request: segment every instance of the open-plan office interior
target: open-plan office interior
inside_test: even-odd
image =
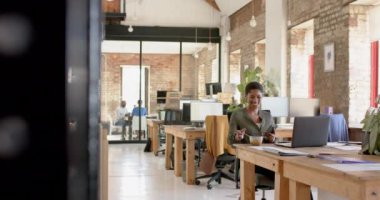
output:
[[[380,141],[378,121],[379,81],[380,0],[90,0],[56,0],[53,8],[44,2],[21,1],[0,7],[0,62],[5,70],[0,81],[4,97],[0,106],[0,199],[99,199],[103,200],[140,199],[208,199],[343,200],[380,199]],[[46,20],[50,15],[54,23]]]

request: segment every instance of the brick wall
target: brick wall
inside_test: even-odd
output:
[[[293,0],[289,0],[288,4],[289,18],[291,22],[290,27],[314,18],[314,75],[315,96],[320,99],[321,107],[322,108],[326,106],[333,106],[336,113],[343,113],[348,120],[349,104],[349,50],[349,30],[348,26],[349,16],[349,3],[354,1],[352,0],[321,0],[315,1]],[[335,50],[335,70],[332,72],[324,72],[324,45],[333,42]]]
[[[265,0],[253,0],[245,6],[230,16],[231,29],[231,33],[232,39],[230,42],[230,52],[241,49],[241,69],[245,65],[252,67],[259,65],[255,63],[255,47],[254,43],[265,38]],[[257,22],[257,27],[253,28],[248,24],[251,19],[253,13],[254,14]]]
[[[369,98],[370,94],[370,43],[368,25],[368,11],[370,7],[366,6],[350,5],[349,10],[349,80],[349,117],[348,119],[350,124],[356,124],[362,120],[366,111],[370,104]]]
[[[258,66],[262,68],[263,70],[265,67],[265,43],[256,43],[255,46],[255,50],[254,54],[255,58],[254,64],[256,64],[253,66],[257,67]]]
[[[321,1],[327,1],[325,0],[288,0],[288,19],[290,23],[289,26],[292,26],[300,24],[306,21],[316,17],[319,13],[320,11]]]
[[[229,82],[232,83],[236,83],[236,84],[240,83],[241,71],[240,63],[241,57],[240,53],[233,53],[235,54],[230,54],[229,72]]]
[[[369,50],[363,43],[362,32],[356,29],[357,33],[353,29],[352,25],[356,24],[361,27],[361,22],[365,22],[360,10],[350,9],[352,0],[288,0],[289,29],[308,20],[314,19],[313,32],[305,32],[303,37],[308,34],[312,35],[314,42],[310,41],[307,36],[302,48],[302,43],[295,44],[289,33],[289,51],[288,58],[290,58],[290,51],[291,45],[295,48],[304,49],[298,53],[303,56],[302,61],[293,61],[295,62],[308,63],[308,55],[314,52],[314,82],[315,96],[320,99],[321,107],[329,106],[333,106],[336,113],[343,113],[348,120],[349,111],[351,116],[354,112],[360,113],[363,108],[368,106],[368,81],[360,83],[359,78],[349,78],[349,75],[354,76],[358,68],[366,65],[361,59],[360,54],[350,53],[355,49],[361,49],[363,53]],[[230,42],[230,52],[241,49],[241,63],[242,69],[244,65],[255,66],[258,59],[254,59],[257,53],[254,43],[265,38],[265,1],[254,0],[230,16],[232,40]],[[335,48],[335,70],[332,72],[324,72],[324,46],[329,43],[333,43]],[[287,69],[288,77],[288,96],[291,95],[291,87],[301,85],[294,74],[293,84],[290,79],[292,65],[289,60]],[[257,22],[257,26],[253,28],[248,25],[252,15],[252,10],[254,10]],[[367,72],[359,72],[360,80],[368,80]],[[302,92],[293,91],[292,96],[296,93],[306,94],[306,86],[309,84],[302,84]],[[360,97],[356,97],[353,92],[356,87],[356,91],[361,90]],[[357,102],[365,102],[363,106],[354,108]],[[312,52],[305,53],[305,48],[310,48]],[[308,68],[308,65],[302,64],[295,64]],[[349,121],[359,119],[357,117]],[[306,77],[303,74],[298,76]]]
[[[120,5],[121,0],[116,0],[112,1],[102,0],[102,8],[103,12],[120,13],[121,11],[121,3]]]
[[[108,114],[113,114],[121,99],[121,65],[139,65],[139,54],[129,54],[109,53],[105,53],[102,57],[104,61],[102,64],[101,79],[101,120],[105,121]],[[162,54],[158,55],[150,54],[143,54],[143,65],[149,66],[149,104],[148,108],[150,113],[156,113],[156,90],[168,90],[179,91],[179,55],[166,55]],[[184,55],[182,59],[183,65],[182,72],[182,81],[183,95],[189,97],[195,98],[197,93],[197,80],[197,70],[194,70],[196,67],[194,59],[191,55]]]
[[[315,75],[315,96],[320,99],[321,108],[328,106],[333,106],[336,113],[343,113],[348,120],[349,100],[349,87],[348,89],[349,72],[348,68],[349,62],[349,54],[348,50],[349,46],[348,39],[348,28],[349,6],[341,4],[341,1],[330,0],[321,1],[321,7],[319,15],[314,22],[315,26],[314,33],[315,67],[314,71]],[[324,72],[324,46],[329,43],[334,43],[335,64],[335,68],[333,72]]]
[[[217,77],[218,75],[219,71],[213,71],[212,68],[212,63],[215,58],[218,65],[218,57],[217,53],[218,51],[218,47],[216,44],[212,44],[212,50],[208,50],[208,48],[204,48],[198,53],[199,55],[198,59],[196,59],[196,63],[195,65],[197,66],[195,71],[196,75],[197,73],[198,81],[193,83],[198,83],[197,85],[198,89],[198,93],[196,97],[197,98],[201,98],[205,97],[205,83],[213,82],[212,81],[212,75],[214,72]]]

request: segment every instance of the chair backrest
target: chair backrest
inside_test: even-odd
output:
[[[228,118],[226,115],[218,116],[213,115],[211,116],[207,116],[205,121],[206,127],[205,140],[209,153],[215,157],[224,154],[225,150],[227,150],[230,154],[229,145],[227,144],[228,128],[229,130]]]
[[[181,114],[182,116],[181,110],[166,109],[165,112],[164,124],[167,125],[180,124],[182,122],[181,118]]]

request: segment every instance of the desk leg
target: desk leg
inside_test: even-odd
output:
[[[159,154],[157,153],[159,148],[159,126],[157,124],[153,124],[153,125],[150,130],[150,133],[152,141],[152,151],[156,157]]]
[[[190,139],[186,140],[186,182],[191,185],[195,184],[195,165],[194,160],[195,152],[195,140],[191,140]]]
[[[310,186],[304,184],[299,182],[293,181],[295,180],[291,180],[289,181],[290,195],[290,200],[310,200],[310,195],[311,189],[310,191]]]
[[[276,173],[275,176],[275,200],[288,200],[289,198],[289,179],[284,177],[282,174],[278,173]]]
[[[170,156],[172,149],[172,135],[167,133],[166,134],[166,141],[165,158],[165,166],[168,171],[171,167],[171,163]]]
[[[251,163],[247,162],[243,160],[240,160],[240,188],[241,200],[255,200],[255,165]]]
[[[174,172],[175,176],[181,176],[182,169],[183,151],[182,138],[176,137],[175,138],[175,144],[174,161]]]

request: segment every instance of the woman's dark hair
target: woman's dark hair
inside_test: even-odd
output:
[[[260,83],[256,82],[251,82],[247,84],[245,88],[245,95],[247,95],[251,90],[255,90],[256,89],[263,93],[264,93],[264,91],[263,87]]]

